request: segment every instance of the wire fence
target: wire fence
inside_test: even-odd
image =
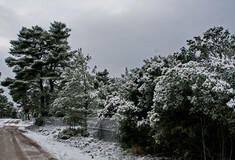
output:
[[[88,121],[88,129],[91,135],[92,133],[93,137],[106,141],[114,141],[114,142],[119,140],[120,138],[120,134],[119,130],[118,123],[117,121],[109,118],[90,118]]]
[[[116,120],[109,118],[104,118],[92,117],[94,118],[89,118],[87,122],[88,126],[88,132],[95,138],[106,141],[110,141],[115,142],[120,140],[120,133],[118,123]],[[64,122],[62,117],[47,117],[44,119],[46,125],[66,126],[68,125]]]

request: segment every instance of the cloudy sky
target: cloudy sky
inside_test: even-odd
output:
[[[156,55],[168,55],[178,51],[181,47],[186,45],[186,40],[201,34],[211,27],[218,26],[222,26],[227,29],[232,33],[235,33],[235,23],[234,19],[235,11],[235,0],[138,0],[0,0],[0,72],[2,72],[2,76],[0,80],[8,76],[13,76],[10,69],[6,66],[4,59],[9,56],[8,52],[10,47],[9,41],[17,39],[17,35],[22,26],[29,27],[36,25],[48,29],[50,22],[59,21],[66,23],[68,27],[72,29],[71,36],[69,40],[72,49],[83,48],[84,53],[92,56],[91,65],[97,64],[99,70],[107,68],[112,76],[120,76],[124,71],[125,67],[132,68],[142,66],[143,60]]]

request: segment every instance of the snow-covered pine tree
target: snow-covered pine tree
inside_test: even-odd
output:
[[[48,87],[46,95],[46,102],[49,106],[50,105],[56,97],[58,93],[61,88],[61,83],[62,79],[61,75],[63,71],[69,64],[71,58],[76,51],[70,51],[70,47],[68,43],[68,37],[69,39],[71,29],[67,28],[65,23],[58,22],[54,21],[56,22],[51,23],[50,29],[48,31],[48,37],[46,43],[47,51],[48,53],[44,56],[45,66],[45,67],[47,71],[45,77],[46,82]]]
[[[109,77],[109,73],[106,68],[105,70],[104,68],[104,71],[98,71],[97,73],[96,68],[95,66],[95,69],[93,71],[95,75],[95,77],[94,86],[97,91],[97,98],[99,99],[98,102],[98,107],[101,112],[102,110],[103,109],[108,96],[112,93],[111,88],[112,88],[111,82],[112,84],[111,80],[113,80]]]
[[[66,68],[62,75],[65,81],[65,83],[60,93],[59,92],[59,97],[53,102],[53,106],[65,115],[65,119],[68,124],[73,125],[80,125],[84,129],[83,134],[84,135],[88,134],[87,133],[87,121],[88,117],[92,114],[96,105],[96,94],[94,91],[94,77],[89,71],[88,61],[92,58],[89,55],[85,56],[81,53],[83,52],[79,48],[78,53],[74,54],[73,59],[70,66]]]
[[[61,74],[64,69],[68,64],[71,56],[74,52],[69,52],[70,48],[67,39],[70,35],[70,29],[68,29],[64,23],[58,22],[51,23],[50,31],[47,31],[42,28],[38,26],[33,26],[30,28],[23,27],[20,31],[18,35],[18,39],[10,41],[11,45],[10,52],[11,56],[5,59],[8,66],[13,68],[13,72],[16,74],[15,78],[9,78],[5,79],[2,83],[3,86],[7,86],[9,89],[13,99],[20,107],[22,107],[25,114],[32,113],[36,116],[41,116],[48,115],[50,109],[50,105],[56,96],[61,84]]]
[[[25,112],[28,112],[28,106],[30,106],[30,110],[34,111],[38,114],[41,115],[43,111],[45,104],[44,85],[44,81],[42,78],[44,75],[43,69],[44,63],[42,59],[44,54],[46,54],[46,49],[44,46],[47,33],[39,26],[33,26],[32,28],[28,28],[24,27],[21,30],[18,35],[18,39],[10,41],[11,45],[10,52],[11,56],[5,59],[8,66],[13,68],[13,71],[16,75],[14,79],[7,78],[6,80],[2,82],[2,85],[6,86],[10,89],[10,93],[12,96],[14,101],[24,108]],[[22,91],[24,92],[22,95]]]

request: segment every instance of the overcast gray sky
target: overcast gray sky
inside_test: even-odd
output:
[[[235,11],[235,0],[0,0],[0,72],[2,72],[1,81],[8,76],[13,76],[10,69],[6,66],[4,59],[9,56],[8,52],[10,47],[9,41],[17,39],[17,35],[22,26],[29,27],[36,25],[48,29],[50,22],[59,21],[66,23],[68,27],[72,29],[71,36],[69,40],[72,49],[83,48],[84,53],[92,55],[91,65],[97,64],[99,71],[107,68],[112,76],[120,76],[124,71],[125,67],[132,68],[139,67],[143,64],[142,61],[155,55],[168,55],[178,51],[181,47],[186,45],[186,40],[191,39],[195,36],[200,35],[208,29],[215,26],[222,26],[234,34],[235,32],[235,23],[234,19]]]

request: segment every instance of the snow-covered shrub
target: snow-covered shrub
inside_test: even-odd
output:
[[[228,32],[219,27],[210,29],[205,33],[203,39],[196,36],[194,40],[188,40],[189,49],[182,48],[181,52],[174,56],[178,62],[176,66],[168,69],[160,76],[155,79],[156,83],[153,101],[154,103],[151,111],[148,113],[151,126],[153,130],[156,143],[162,148],[161,153],[184,156],[186,154],[192,158],[200,159],[207,158],[211,159],[220,157],[224,158],[230,156],[233,150],[234,129],[235,123],[234,93],[235,85],[235,62],[234,58],[235,52],[235,45],[234,36],[230,36]],[[199,56],[194,55],[200,52]]]

